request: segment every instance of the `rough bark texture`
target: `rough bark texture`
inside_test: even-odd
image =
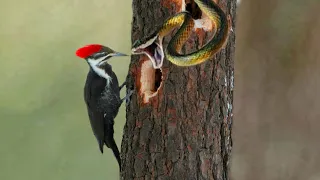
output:
[[[162,86],[157,95],[147,104],[143,104],[141,98],[137,92],[133,94],[131,101],[127,108],[127,121],[125,126],[121,151],[122,155],[122,167],[121,178],[125,180],[138,179],[175,179],[180,180],[213,179],[218,180],[229,179],[229,166],[232,143],[231,137],[233,78],[233,63],[235,35],[231,33],[227,46],[211,60],[197,66],[184,68],[176,66],[165,60],[162,72]],[[159,0],[155,1],[145,0],[133,0],[132,42],[152,34],[160,26],[165,19],[179,11],[181,1]],[[141,56],[133,56],[128,77],[130,88],[134,88],[138,92],[141,66]],[[207,34],[199,30],[198,35],[193,34],[191,40],[186,43],[186,51],[193,50],[203,45],[211,37],[211,33]],[[222,0],[218,4],[235,20],[235,0]],[[164,45],[166,45],[170,37],[166,37]]]
[[[231,173],[234,180],[320,180],[320,130],[320,79],[320,18],[319,13],[320,1],[310,0],[299,1],[285,0],[245,0],[240,3],[237,30],[237,47],[235,67],[235,75],[236,83],[234,103],[235,103],[234,144]]]

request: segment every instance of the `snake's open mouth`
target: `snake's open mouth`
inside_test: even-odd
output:
[[[163,63],[164,55],[161,39],[159,39],[158,35],[157,35],[146,42],[146,43],[139,45],[139,41],[136,41],[133,46],[135,47],[133,48],[132,49],[132,54],[144,54],[148,56],[148,57],[151,61],[153,65],[154,69],[158,69],[162,67]]]

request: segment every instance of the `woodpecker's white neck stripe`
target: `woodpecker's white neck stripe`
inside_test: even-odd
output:
[[[105,78],[107,81],[107,86],[109,86],[111,81],[112,81],[112,79],[105,71],[105,70],[100,68],[99,65],[101,62],[103,60],[109,56],[107,55],[95,60],[91,59],[89,59],[87,60],[89,64],[95,72],[96,73],[101,77]]]

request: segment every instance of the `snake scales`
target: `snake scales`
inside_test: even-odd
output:
[[[231,23],[230,19],[218,5],[212,0],[193,0],[197,4],[203,13],[207,15],[213,23],[216,30],[216,32],[210,41],[198,50],[187,54],[182,54],[181,50],[185,42],[189,37],[195,24],[194,20],[189,12],[184,11],[176,14],[165,21],[155,34],[150,37],[152,38],[145,38],[148,40],[142,41],[136,41],[133,46],[132,50],[132,54],[144,54],[149,57],[153,64],[154,68],[159,68],[163,65],[164,54],[170,62],[179,66],[191,66],[199,64],[206,61],[220,50],[226,43],[228,39],[229,34],[231,27]],[[175,28],[180,26],[179,30],[177,31],[168,44],[167,48],[163,49],[162,41],[165,36]]]

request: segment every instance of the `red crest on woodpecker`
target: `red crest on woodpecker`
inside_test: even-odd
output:
[[[85,58],[93,54],[98,52],[102,49],[102,45],[96,44],[91,44],[80,48],[76,51],[76,55],[81,58]]]

